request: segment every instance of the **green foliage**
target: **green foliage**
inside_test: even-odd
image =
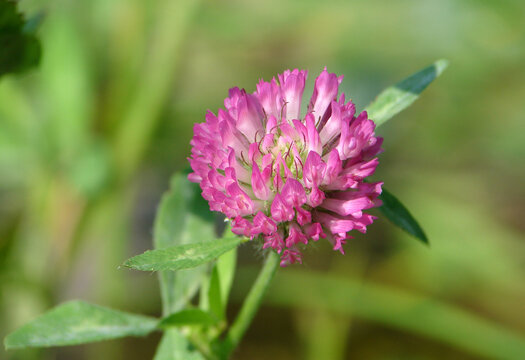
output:
[[[209,211],[207,203],[200,194],[200,188],[195,184],[189,182],[185,174],[176,173],[171,180],[171,189],[162,198],[154,224],[154,249],[163,249],[174,246],[214,240],[216,237],[214,229],[214,215]],[[201,279],[207,268],[202,266],[180,272],[165,271],[160,273],[160,279],[164,316],[179,310],[194,296],[200,285]]]
[[[214,222],[214,216],[209,210],[207,204],[200,194],[200,190],[197,185],[189,182],[184,173],[176,173],[171,180],[170,190],[162,197],[155,220],[154,229],[154,249],[167,249],[185,244],[191,245],[197,241],[210,241],[215,239]],[[160,271],[159,276],[161,291],[163,313],[165,317],[161,326],[170,326],[171,322],[179,323],[200,317],[206,317],[206,312],[196,309],[183,309],[199,289],[202,279],[206,272],[206,264],[182,271]],[[174,359],[205,360],[202,355],[178,329],[172,328],[165,331],[153,360],[170,360]]]
[[[221,284],[218,270],[217,266],[214,266],[211,274],[208,292],[208,299],[209,309],[212,314],[219,320],[223,320],[225,316],[221,290]]]
[[[199,352],[195,348],[177,329],[170,329],[165,332],[160,343],[154,358],[154,360],[172,360],[176,359],[191,360],[205,360],[204,356]]]
[[[143,271],[180,270],[192,268],[210,261],[216,258],[226,252],[231,250],[236,247],[241,243],[242,239],[237,236],[230,235],[223,238],[208,242],[181,245],[172,247],[149,251],[131,258],[124,262],[124,266]]]
[[[223,308],[225,308],[228,301],[229,296],[235,274],[237,259],[237,247],[219,257],[217,261],[215,266],[217,270],[218,278],[220,285],[220,297],[222,301]],[[225,230],[229,232],[229,229]]]
[[[420,240],[425,244],[429,244],[428,239],[423,230],[415,219],[408,210],[397,198],[384,188],[379,198],[384,203],[379,209],[391,222],[413,236]]]
[[[44,8],[47,16],[38,34],[44,50],[41,67],[29,76],[4,76],[0,82],[0,334],[25,322],[66,294],[91,297],[101,304],[121,304],[128,309],[160,310],[151,277],[114,269],[130,253],[130,240],[146,242],[151,229],[151,205],[165,185],[158,180],[184,163],[194,123],[203,121],[203,110],[219,107],[228,87],[237,85],[253,92],[256,79],[270,77],[288,67],[304,67],[310,71],[309,84],[324,65],[346,78],[341,87],[358,104],[365,105],[385,85],[384,80],[442,55],[454,61],[454,69],[430,88],[433,94],[402,115],[403,121],[386,130],[387,149],[381,178],[410,206],[432,240],[432,251],[406,239],[409,235],[388,228],[366,234],[382,247],[353,247],[344,258],[327,251],[310,251],[301,269],[317,268],[342,274],[356,284],[380,281],[393,293],[425,294],[425,300],[446,299],[449,306],[459,307],[509,329],[524,329],[525,255],[522,227],[524,167],[517,166],[525,156],[523,130],[525,88],[524,1],[434,2],[271,0],[253,6],[253,2],[145,1],[18,1],[22,14],[33,14]],[[373,318],[364,316],[362,308],[347,300],[344,312],[320,309],[311,299],[312,312],[301,312],[301,299],[288,302],[272,328],[274,337],[295,337],[298,332],[311,331],[319,341],[338,336],[351,347],[334,360],[349,358],[432,358],[436,357],[465,358],[464,347],[455,342],[478,341],[478,346],[491,346],[478,336],[475,321],[468,331],[454,333],[454,321],[430,322],[428,331],[449,332],[456,339],[443,344],[414,337],[414,331],[392,325],[391,332],[373,324],[391,322],[389,295],[369,304],[384,310]],[[98,346],[73,349],[5,354],[9,358],[143,359],[153,351],[151,342],[114,341]],[[203,358],[177,329],[167,331],[157,358]],[[213,264],[164,274],[178,279],[170,292],[175,305],[183,308],[191,296],[175,290],[191,271],[201,271],[186,289],[197,289]],[[292,341],[271,351],[280,357],[323,358],[323,353],[296,355],[305,348]],[[336,327],[326,331],[332,316],[352,327],[351,315],[364,319],[366,326],[353,326],[349,338]],[[259,336],[256,346],[247,343],[237,357],[256,358],[272,339]],[[252,280],[240,269],[232,299],[240,303]],[[427,316],[408,311],[398,313],[398,322],[417,322],[424,328]],[[322,328],[306,321],[323,310],[330,316]],[[305,293],[311,283],[288,283],[287,292]],[[140,296],[128,296],[135,287],[144,288]],[[188,239],[184,225],[182,237],[175,233],[173,240]],[[486,358],[505,358],[504,352]],[[334,289],[322,293],[332,296]]]
[[[442,59],[403,80],[395,85],[383,90],[369,106],[365,109],[368,113],[369,118],[375,121],[376,127],[380,126],[413,103],[418,98],[422,91],[444,71],[448,65],[448,61]],[[383,202],[383,206],[380,207],[381,212],[394,224],[413,236],[425,243],[428,244],[428,240],[422,228],[415,219],[401,202],[387,190],[383,189],[383,193],[379,197]]]
[[[0,76],[10,73],[16,73],[24,71],[38,64],[40,59],[41,51],[40,43],[37,39],[30,31],[34,30],[36,21],[31,21],[27,27],[22,15],[17,12],[16,7],[16,2],[8,0],[0,0]]]
[[[369,118],[373,120],[378,127],[400,112],[412,104],[419,96],[422,91],[445,70],[448,64],[447,60],[438,60],[437,62],[412,75],[393,86],[388,88],[381,92],[373,102],[365,109],[368,113]]]
[[[155,330],[158,321],[153,318],[131,314],[90,304],[80,301],[72,301],[59,306],[46,313],[7,336],[4,341],[6,349],[12,349],[32,347],[42,347],[74,345],[129,336],[144,336]]]
[[[210,315],[211,314],[200,309],[188,308],[174,313],[162,319],[158,326],[162,328],[175,327],[179,326],[194,325],[212,325],[216,323],[217,319]]]

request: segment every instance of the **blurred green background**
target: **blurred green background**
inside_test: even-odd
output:
[[[303,265],[280,270],[264,306],[234,358],[239,359],[461,359],[498,358],[499,349],[520,351],[510,339],[525,338],[525,166],[525,3],[521,0],[399,0],[320,1],[302,0],[202,0],[94,0],[90,1],[22,0],[18,6],[28,17],[43,11],[44,19],[38,31],[44,53],[39,67],[23,74],[0,78],[0,336],[64,300],[77,298],[134,312],[160,315],[160,300],[156,276],[117,268],[125,259],[151,247],[152,223],[160,196],[168,187],[170,174],[185,167],[194,123],[203,121],[206,109],[217,110],[232,85],[253,91],[259,78],[268,79],[288,68],[306,68],[310,71],[307,93],[322,67],[346,76],[341,88],[362,110],[380,90],[443,57],[451,61],[449,67],[414,105],[378,130],[386,140],[376,176],[410,208],[430,237],[431,247],[427,248],[381,219],[347,245],[346,256],[331,251],[327,243],[309,251]],[[6,352],[0,349],[0,359],[151,359],[159,334],[143,339],[129,339],[61,349]],[[229,315],[234,314],[262,258],[252,246],[243,247]]]

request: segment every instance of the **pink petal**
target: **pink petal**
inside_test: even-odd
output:
[[[279,255],[281,253],[285,245],[282,236],[278,233],[273,233],[275,234],[264,236],[263,237],[264,240],[263,249],[269,248],[273,248]]]
[[[219,108],[219,125],[220,135],[224,148],[230,147],[240,152],[244,150],[248,154],[249,143],[245,137],[235,128],[234,120],[230,116],[230,115],[223,110]]]
[[[306,203],[307,199],[306,193],[303,187],[300,182],[292,178],[288,178],[282,190],[281,195],[282,199],[290,206],[299,207]]]
[[[325,195],[323,191],[322,191],[317,187],[312,187],[311,192],[308,197],[308,204],[312,207],[316,207],[320,205],[323,201],[325,199]]]
[[[345,246],[347,237],[346,236],[336,235],[333,237],[334,245],[333,250],[337,251],[338,249],[343,255],[345,254],[344,251],[343,246],[344,244]]]
[[[269,116],[271,115],[275,117],[280,123],[281,115],[281,110],[284,105],[284,101],[281,95],[281,90],[274,77],[271,82],[264,82],[262,79],[257,85],[257,89],[255,95],[264,109],[265,113]]]
[[[371,200],[366,196],[360,197],[348,200],[342,200],[334,198],[326,198],[320,206],[321,207],[339,214],[344,216],[349,215],[360,214],[363,209],[370,208],[373,204]]]
[[[340,134],[343,123],[341,112],[341,106],[337,102],[333,101],[331,103],[331,116],[324,125],[322,129],[319,133],[320,139],[323,144],[328,144],[333,140]]]
[[[288,249],[283,252],[283,253],[280,264],[281,267],[285,267],[288,265],[293,264],[297,262],[301,264],[302,264],[301,254],[296,250],[292,250]]]
[[[312,224],[305,227],[305,233],[308,238],[310,238],[315,241],[318,241],[320,237],[325,239],[326,235],[323,231],[321,224],[316,222]]]
[[[322,152],[322,144],[317,130],[315,124],[315,119],[312,113],[307,114],[305,119],[307,131],[307,136],[308,150],[309,152],[314,151],[319,154],[323,153]]]
[[[316,212],[314,216],[314,220],[322,224],[327,228],[334,234],[345,233],[354,229],[355,224],[354,221],[325,213],[321,212]]]
[[[311,98],[310,105],[312,111],[316,119],[323,116],[325,113],[332,100],[335,100],[338,92],[338,87],[344,77],[337,77],[335,74],[327,72],[326,67],[316,79],[313,94]]]
[[[294,224],[291,224],[289,231],[289,235],[285,242],[286,247],[290,248],[300,243],[308,244],[308,238],[303,234],[298,226]]]
[[[303,175],[305,182],[306,186],[311,187],[315,187],[320,185],[325,173],[326,165],[321,158],[319,154],[313,151],[310,151],[305,162],[303,170]]]
[[[330,153],[328,157],[327,165],[324,178],[322,184],[329,184],[334,181],[342,170],[342,162],[339,156],[337,149],[333,149]]]
[[[307,224],[311,222],[312,219],[311,214],[310,212],[306,210],[301,207],[297,207],[296,209],[297,213],[297,222],[302,226]]]
[[[255,141],[257,132],[263,134],[263,114],[261,106],[255,96],[248,94],[243,90],[241,92],[242,95],[239,100],[237,106],[237,118],[236,127],[251,141]]]
[[[307,71],[299,71],[297,68],[292,71],[287,70],[283,74],[278,76],[281,84],[281,91],[283,98],[286,103],[286,119],[289,120],[298,119],[300,115],[301,102],[307,75]]]
[[[231,223],[232,227],[231,228],[232,232],[238,235],[243,235],[247,237],[253,236],[252,235],[252,230],[251,232],[252,225],[248,220],[241,217],[242,216],[237,216]]]
[[[258,234],[261,233],[267,235],[273,234],[277,231],[277,227],[274,221],[266,216],[261,210],[260,212],[258,212],[253,221],[254,227],[252,230],[252,235]]]
[[[251,182],[253,191],[255,195],[258,199],[264,200],[268,200],[270,196],[270,190],[260,171],[258,166],[256,162],[253,162],[252,167],[252,171]]]
[[[293,208],[289,205],[283,201],[281,194],[276,194],[272,203],[271,208],[271,213],[272,217],[276,222],[291,221],[294,216]]]
[[[227,187],[227,194],[231,197],[226,201],[230,207],[239,211],[239,215],[244,216],[248,215],[253,214],[254,209],[254,205],[252,201],[245,192],[241,189],[237,183],[233,183]]]

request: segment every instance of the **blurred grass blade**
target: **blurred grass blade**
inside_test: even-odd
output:
[[[368,113],[368,117],[374,121],[377,127],[381,125],[400,112],[411,105],[419,96],[422,91],[445,70],[448,65],[448,60],[440,59],[433,64],[414,74],[393,86],[386,89],[378,95],[376,99],[365,109]]]
[[[74,345],[129,336],[145,336],[155,329],[158,321],[153,318],[131,314],[79,301],[72,301],[59,306],[44,314],[5,337],[4,344],[7,349],[13,349],[31,347],[44,347]]]
[[[159,327],[163,328],[168,327],[176,326],[195,325],[213,325],[216,321],[209,313],[199,309],[185,309],[172,314],[164,319],[159,323]]]
[[[162,249],[147,251],[140,255],[131,258],[124,262],[124,266],[143,271],[179,270],[192,268],[210,261],[228,251],[236,247],[241,243],[242,239],[236,236],[231,235],[227,237],[208,242],[180,245]]]
[[[134,84],[140,84],[131,95],[124,110],[114,142],[114,147],[118,172],[123,180],[132,174],[139,164],[152,139],[152,133],[162,118],[161,112],[171,93],[171,88],[181,59],[185,57],[183,43],[192,37],[187,36],[194,16],[200,5],[201,0],[181,0],[175,1],[163,0],[157,2],[157,6],[153,5],[156,9],[153,36],[145,48],[143,66],[138,73],[133,74]]]
[[[154,228],[154,248],[160,249],[177,245],[192,243],[198,241],[202,242],[211,241],[216,238],[214,229],[215,219],[201,195],[199,186],[188,181],[185,174],[177,173],[172,178],[170,191],[163,196],[156,216]],[[202,277],[206,270],[206,266],[202,266],[180,272],[165,271],[160,273],[161,292],[163,305],[163,315],[166,316],[183,308],[191,299],[199,288]]]
[[[265,297],[266,302],[273,306],[302,307],[306,309],[319,309],[346,315],[360,317],[445,343],[468,352],[488,358],[507,359],[525,359],[525,336],[455,306],[391,287],[369,282],[364,283],[360,280],[353,280],[310,271],[299,271],[287,269],[276,276]],[[250,284],[257,272],[256,268],[239,270],[239,284]],[[235,287],[233,295],[237,300],[241,300],[246,289]]]
[[[194,349],[194,348],[184,336],[176,329],[169,329],[164,334],[155,355],[154,360],[173,360],[177,359],[186,360],[205,360],[204,356]]]
[[[379,199],[382,200],[383,204],[379,209],[393,224],[399,227],[409,234],[415,237],[428,245],[429,243],[428,239],[422,228],[404,205],[393,195],[390,192],[383,188]]]

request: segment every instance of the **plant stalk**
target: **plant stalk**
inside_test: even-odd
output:
[[[279,264],[279,256],[275,251],[270,251],[264,265],[246,298],[224,341],[222,344],[220,354],[221,359],[227,359],[233,350],[237,347],[245,333],[249,327],[259,308],[263,298],[274,276]]]

